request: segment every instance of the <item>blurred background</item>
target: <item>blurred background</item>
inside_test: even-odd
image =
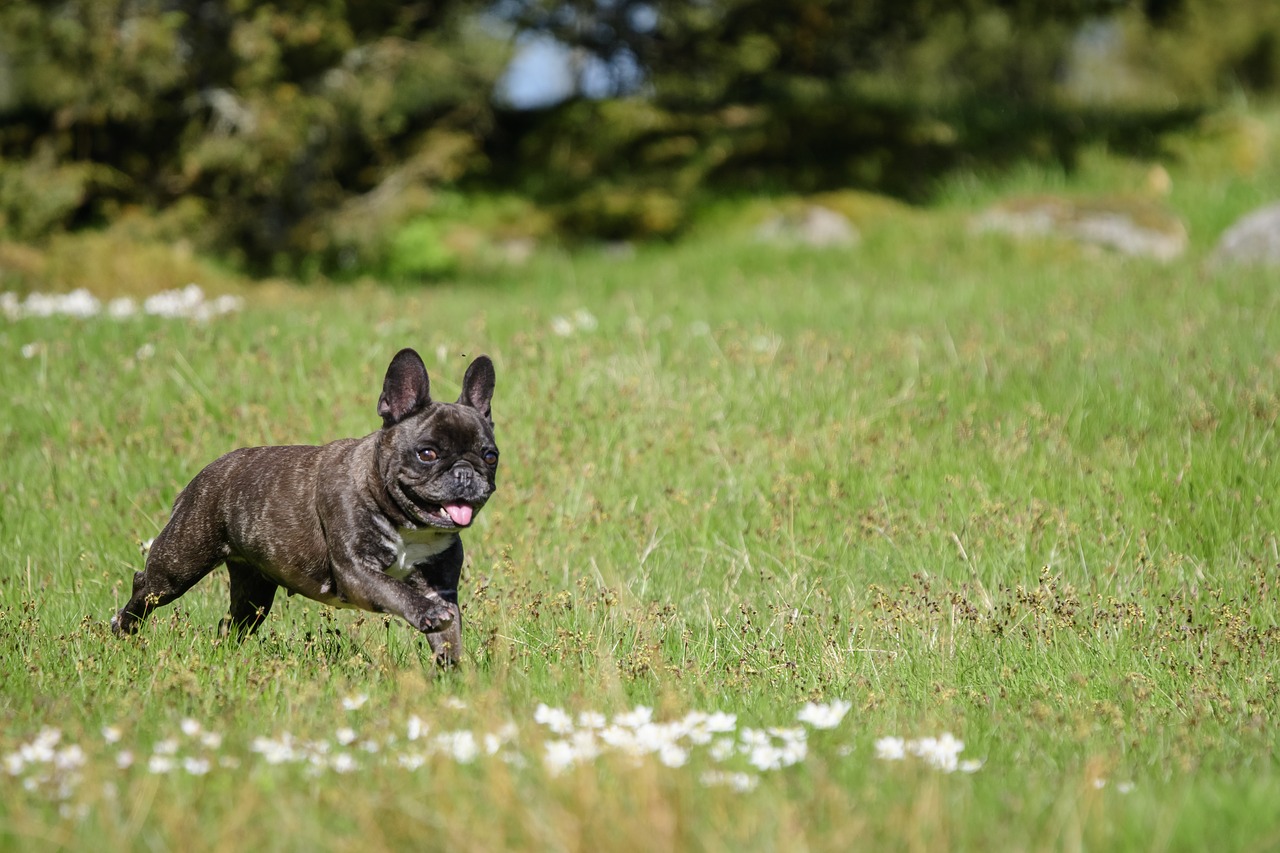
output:
[[[1096,144],[1138,156],[1154,156],[1163,137],[1234,101],[1268,96],[1280,86],[1280,2],[1258,0],[472,0],[250,3],[239,0],[9,0],[0,7],[0,286],[23,290],[54,280],[59,257],[124,259],[139,279],[181,285],[187,257],[211,258],[235,276],[419,281],[449,277],[469,263],[518,262],[542,244],[675,239],[716,206],[751,197],[851,191],[927,205],[942,180],[958,171],[1004,170],[1027,162],[1070,170],[1083,147]]]

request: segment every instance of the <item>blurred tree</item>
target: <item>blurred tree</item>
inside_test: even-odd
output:
[[[272,2],[181,0],[71,0],[56,4],[10,0],[0,10],[0,231],[29,240],[57,228],[109,219],[128,206],[166,209],[182,198],[185,218],[198,206],[208,245],[237,255],[253,269],[296,268],[301,259],[325,266],[357,263],[386,237],[377,222],[395,222],[429,204],[429,188],[474,166],[491,121],[490,92],[507,59],[507,46],[476,23],[487,4],[474,0],[422,3],[279,0]],[[52,198],[31,207],[32,193],[45,184],[61,188]]]
[[[1035,96],[1050,79],[1064,49],[1063,36],[1078,21],[1124,9],[1126,0],[761,0],[709,0],[691,3],[680,0],[530,0],[513,4],[522,26],[543,31],[604,59],[606,67],[623,67],[622,59],[633,55],[647,72],[654,96],[666,106],[687,107],[757,102],[833,90],[847,90],[867,76],[908,77],[913,84],[954,95],[967,89]]]
[[[926,198],[939,174],[954,166],[1036,158],[1070,165],[1082,142],[1097,140],[1150,155],[1162,129],[1186,122],[1224,86],[1248,82],[1274,87],[1280,36],[1280,5],[1273,0],[666,0],[507,0],[502,8],[524,28],[548,34],[597,59],[587,69],[618,69],[614,91],[638,97],[603,105],[579,99],[533,117],[502,117],[520,132],[493,138],[491,145],[513,144],[515,153],[493,152],[493,162],[548,163],[547,175],[530,176],[517,165],[509,175],[559,205],[569,226],[617,230],[648,222],[678,229],[693,188],[818,190],[854,185],[914,199]],[[1082,32],[1100,24],[1124,33],[1125,51],[1107,59],[1110,74],[1126,59],[1143,72],[1127,75],[1141,83],[1140,94],[1121,103],[1074,99],[1066,84]],[[659,197],[665,216],[643,215]]]
[[[1031,157],[1069,164],[1082,142],[1099,139],[1149,153],[1161,129],[1194,113],[1176,104],[1206,104],[1226,90],[1280,86],[1280,5],[1273,0],[691,0],[273,0],[9,0],[0,4],[0,237],[33,241],[65,228],[110,222],[133,210],[153,212],[154,227],[198,236],[199,242],[260,271],[367,270],[397,252],[412,269],[444,269],[442,246],[409,255],[399,232],[429,213],[443,184],[516,188],[552,211],[565,231],[608,237],[667,235],[683,227],[691,199],[704,190],[869,188],[909,198],[926,198],[938,174],[959,164],[990,164]],[[495,102],[495,89],[520,34],[539,36],[574,55],[581,96],[550,109],[527,113]],[[1093,90],[1069,73],[1085,42],[1104,47]],[[417,239],[439,239],[440,228],[417,225]]]

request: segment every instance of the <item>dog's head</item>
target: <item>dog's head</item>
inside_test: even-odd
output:
[[[417,524],[449,531],[467,527],[494,491],[499,452],[494,437],[490,406],[495,384],[494,366],[488,356],[479,356],[469,365],[462,382],[462,391],[456,403],[435,402],[430,399],[428,374],[421,359],[413,349],[404,349],[395,356],[387,371],[377,409],[384,422],[379,439],[380,472],[388,494],[405,515]]]

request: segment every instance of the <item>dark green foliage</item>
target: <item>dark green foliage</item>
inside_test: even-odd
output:
[[[0,238],[31,242],[68,230],[113,224],[129,213],[180,210],[194,244],[257,272],[441,276],[453,269],[456,235],[445,226],[440,190],[524,195],[566,234],[607,238],[666,237],[686,226],[692,201],[724,190],[810,192],[853,187],[923,201],[948,170],[1033,159],[1070,166],[1080,146],[1101,140],[1125,150],[1157,153],[1160,131],[1184,121],[1225,92],[1280,85],[1280,6],[1271,0],[962,0],[607,0],[442,0],[433,3],[156,0],[14,0],[0,5]],[[494,90],[520,29],[551,35],[597,61],[613,100],[579,99],[533,114],[494,105]],[[1079,55],[1089,33],[1105,35],[1101,70],[1081,76]]]
[[[1180,0],[1143,6],[1108,0],[966,0],[720,0],[709,4],[670,0],[538,0],[520,5],[523,25],[548,32],[598,57],[603,67],[618,70],[613,87],[636,95],[622,104],[573,103],[524,126],[518,151],[491,148],[492,162],[513,164],[505,175],[562,210],[561,221],[569,228],[613,237],[619,219],[599,214],[603,192],[614,210],[636,209],[642,198],[663,192],[676,207],[669,219],[680,222],[695,191],[815,191],[844,187],[866,188],[918,201],[928,198],[940,176],[958,167],[1001,165],[1028,159],[1071,166],[1081,145],[1097,142],[1148,156],[1159,154],[1159,133],[1193,119],[1224,88],[1245,83],[1274,88],[1280,7],[1270,1]],[[1070,73],[1089,27],[1114,42],[1106,58],[1107,89],[1099,96],[1077,97]],[[626,71],[635,63],[648,70],[640,85]],[[532,161],[555,164],[544,174],[529,171]],[[1135,82],[1118,87],[1116,77]]]
[[[407,5],[387,2],[174,3],[161,0],[80,0],[61,4],[13,2],[0,9],[0,59],[10,86],[0,93],[0,212],[5,233],[29,240],[60,228],[111,219],[123,205],[167,206],[186,195],[205,200],[204,245],[240,256],[251,268],[296,267],[300,258],[317,257],[328,266],[380,250],[378,221],[390,211],[392,222],[430,204],[430,188],[467,169],[490,125],[489,92],[505,61],[506,49],[472,24],[477,2]],[[367,227],[350,234],[338,227],[349,205]]]

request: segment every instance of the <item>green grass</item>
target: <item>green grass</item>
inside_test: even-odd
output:
[[[1086,190],[1144,168],[1098,154],[1074,177],[1022,174],[1006,185],[959,182],[938,210],[897,213],[865,225],[857,250],[778,250],[715,234],[621,258],[607,253],[543,254],[523,268],[423,290],[278,288],[250,294],[244,312],[209,322],[30,319],[0,324],[0,757],[20,753],[46,726],[60,730],[65,770],[37,760],[0,775],[0,846],[11,849],[925,849],[1265,849],[1280,846],[1278,519],[1277,418],[1280,414],[1280,295],[1273,272],[1207,272],[1202,263],[1214,241],[1193,223],[1225,224],[1259,200],[1253,186],[1280,186],[1280,162],[1246,174],[1188,156],[1176,162],[1171,206],[1193,222],[1192,252],[1169,266],[968,232],[965,216],[1002,191]],[[411,344],[424,355],[438,396],[454,397],[468,356],[488,351],[498,368],[499,491],[466,539],[464,666],[438,677],[406,624],[282,597],[259,638],[220,645],[213,630],[226,605],[226,576],[218,571],[126,642],[105,627],[177,492],[205,463],[237,445],[325,441],[372,431],[381,376],[392,353]],[[694,746],[684,767],[608,753],[555,774],[542,763],[552,731],[533,720],[538,704],[615,715],[643,704],[664,722],[697,710],[737,713],[737,730],[791,727],[806,700],[852,702],[837,729],[810,731],[804,761],[767,772]],[[983,767],[971,775],[876,759],[876,739],[956,734]],[[351,772],[268,762],[253,740],[286,735],[352,756]],[[440,732],[504,733],[498,754],[461,762],[427,747]],[[706,772],[728,770],[756,778],[750,791],[702,784]],[[222,736],[214,747],[180,730],[186,718]],[[177,750],[172,773],[149,772],[156,750]],[[408,741],[411,716],[428,723],[430,735]],[[204,757],[211,769],[195,776],[180,762]],[[420,768],[400,768],[396,757],[419,754]]]

